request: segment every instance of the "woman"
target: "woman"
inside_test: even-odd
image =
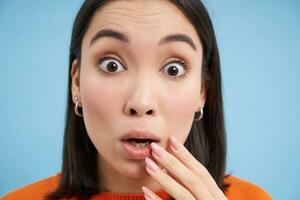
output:
[[[157,0],[153,1],[139,0],[117,0],[113,1],[97,0],[85,0],[74,22],[70,49],[68,99],[64,143],[62,172],[9,193],[3,199],[87,199],[186,199],[217,200],[257,199],[266,200],[271,198],[263,189],[247,181],[231,175],[225,174],[226,148],[221,86],[221,76],[218,50],[212,25],[207,10],[199,0],[179,0],[175,1]]]

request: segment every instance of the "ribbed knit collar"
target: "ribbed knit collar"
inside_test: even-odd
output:
[[[95,195],[90,199],[93,200],[145,200],[144,194],[142,193],[126,193],[108,192],[102,192],[99,194]],[[162,189],[160,190],[155,192],[160,198],[164,200],[168,200],[170,199],[170,195],[165,191]]]

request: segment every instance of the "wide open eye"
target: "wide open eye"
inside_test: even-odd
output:
[[[165,66],[163,71],[165,72],[174,78],[178,78],[182,76],[184,76],[186,69],[186,67],[184,61],[174,61],[170,63]]]
[[[122,71],[123,70],[119,70],[117,69],[123,68],[125,69],[119,61],[113,58],[107,57],[106,57],[102,59],[98,62],[99,67],[106,72],[111,73]]]

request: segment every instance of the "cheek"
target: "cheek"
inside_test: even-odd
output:
[[[119,110],[117,105],[120,105],[120,91],[118,91],[120,87],[114,87],[106,80],[99,78],[99,71],[89,72],[86,70],[81,74],[80,87],[80,92],[83,110],[84,120],[87,131],[96,148],[103,146],[109,142],[115,139],[114,130],[112,130],[113,125],[117,118]],[[110,137],[106,137],[109,133]]]
[[[170,94],[168,103],[165,107],[169,109],[167,113],[166,119],[170,120],[166,123],[171,125],[168,127],[172,130],[169,130],[169,135],[174,135],[180,142],[184,143],[188,135],[192,125],[194,119],[194,115],[196,111],[197,105],[199,102],[199,95],[194,91],[200,91],[200,86],[198,87],[196,83],[190,85],[190,88],[186,85],[185,89],[182,90],[175,93]]]

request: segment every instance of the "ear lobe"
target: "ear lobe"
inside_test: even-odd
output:
[[[80,81],[79,76],[80,78],[79,73],[78,64],[78,60],[77,58],[73,60],[71,70],[71,84],[72,92],[73,96],[78,96],[80,91],[79,92],[80,87],[79,89],[80,84],[79,79]]]
[[[206,100],[206,90],[204,86],[202,84],[201,88],[200,97],[200,103],[201,107],[204,107]]]

